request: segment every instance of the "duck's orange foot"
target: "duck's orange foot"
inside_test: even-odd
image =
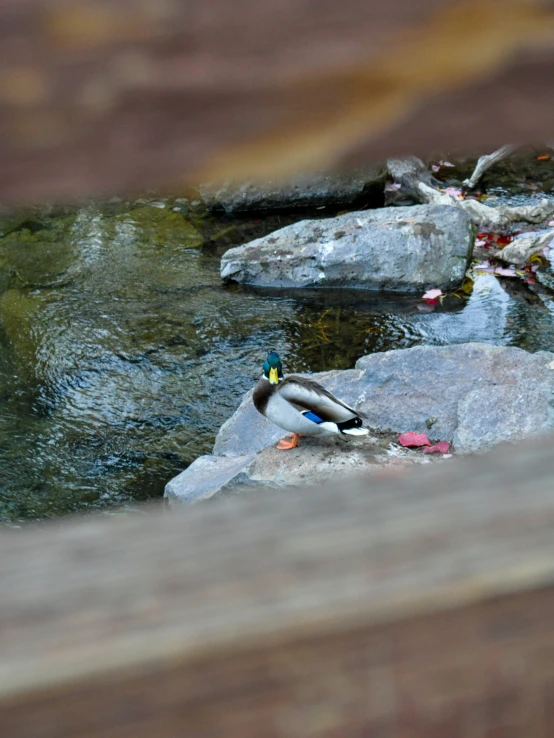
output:
[[[298,434],[293,434],[287,438],[291,440],[284,439],[280,440],[276,447],[277,449],[282,450],[288,450],[294,448],[298,445],[298,440],[301,436]]]

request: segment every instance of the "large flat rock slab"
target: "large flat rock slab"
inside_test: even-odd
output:
[[[554,353],[540,352],[533,354],[517,348],[474,343],[439,347],[423,346],[369,355],[361,358],[354,369],[314,374],[314,378],[349,404],[365,412],[372,432],[366,437],[346,440],[340,437],[302,438],[298,447],[289,451],[276,451],[274,444],[287,434],[269,422],[254,409],[250,392],[246,394],[238,409],[221,428],[214,447],[214,455],[202,457],[167,485],[166,496],[172,501],[193,502],[225,493],[239,494],[256,488],[320,483],[330,478],[343,478],[361,471],[373,473],[384,467],[404,468],[407,464],[429,460],[419,451],[406,451],[396,443],[397,434],[410,431],[427,434],[432,441],[444,440],[451,443],[456,454],[486,451],[503,441],[518,441],[554,428]]]
[[[298,447],[289,451],[279,451],[272,444],[257,454],[226,456],[206,455],[199,458],[166,486],[165,496],[170,504],[177,503],[192,504],[222,494],[245,494],[249,492],[299,485],[323,484],[330,479],[349,477],[360,473],[381,475],[401,472],[414,463],[436,463],[441,457],[426,456],[416,451],[394,446],[395,434],[374,434],[367,438],[345,439],[334,436],[319,438],[302,438]]]
[[[221,262],[221,276],[223,280],[263,286],[294,287],[344,287],[397,292],[412,292],[434,287],[449,289],[459,285],[464,277],[473,246],[473,229],[469,217],[459,208],[441,205],[418,206],[354,212],[323,220],[306,220],[286,227],[264,237],[225,252]]]

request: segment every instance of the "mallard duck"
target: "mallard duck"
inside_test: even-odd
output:
[[[347,405],[318,383],[310,379],[294,375],[283,378],[282,364],[279,355],[275,352],[270,352],[263,366],[263,375],[254,389],[253,398],[254,405],[259,412],[279,427],[292,433],[290,440],[282,439],[276,448],[283,450],[296,448],[300,436],[315,436],[327,434],[344,434],[354,436],[366,435],[368,430],[362,427],[362,419],[367,418],[364,414]]]

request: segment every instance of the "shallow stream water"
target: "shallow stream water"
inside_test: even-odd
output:
[[[138,501],[161,496],[165,483],[200,455],[210,451],[218,429],[259,376],[267,349],[276,348],[283,357],[286,372],[349,368],[365,353],[428,344],[481,341],[520,346],[532,351],[554,346],[554,310],[521,285],[503,285],[493,277],[481,279],[469,299],[452,298],[432,312],[418,297],[397,298],[359,291],[265,291],[221,284],[218,259],[225,249],[270,231],[302,216],[236,219],[198,214],[169,201],[142,201],[34,214],[5,230],[0,245],[0,522],[59,516],[77,510],[127,508]]]

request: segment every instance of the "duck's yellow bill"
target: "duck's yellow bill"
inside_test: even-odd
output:
[[[278,369],[276,368],[270,368],[269,375],[269,382],[272,384],[278,384],[279,380],[278,373]]]

